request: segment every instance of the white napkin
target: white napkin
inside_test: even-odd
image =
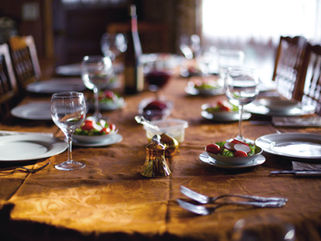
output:
[[[321,164],[308,163],[302,162],[292,161],[293,170],[321,170]]]
[[[307,117],[272,117],[272,121],[273,125],[277,126],[288,127],[321,127],[321,116],[311,116]]]

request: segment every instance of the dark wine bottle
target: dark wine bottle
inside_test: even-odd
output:
[[[141,60],[142,50],[140,41],[138,33],[137,23],[136,6],[134,5],[130,5],[130,18],[131,30],[127,36],[127,50],[125,54],[125,68],[124,72],[125,84],[125,93],[130,94],[134,94],[143,91],[144,87],[144,81],[143,66]]]

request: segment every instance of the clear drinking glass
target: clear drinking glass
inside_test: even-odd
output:
[[[238,220],[234,225],[231,238],[231,241],[266,241],[270,240],[277,241],[296,241],[295,234],[295,228],[292,224],[270,215],[268,215],[264,217],[258,217],[253,216]]]
[[[232,104],[239,106],[239,133],[237,139],[243,141],[245,140],[242,134],[242,125],[243,109],[244,105],[251,103],[255,99],[259,92],[257,87],[259,79],[255,70],[250,68],[242,67],[230,67],[227,72],[227,76],[225,80],[226,95]]]
[[[191,59],[195,58],[199,55],[200,51],[200,38],[198,35],[194,34],[192,35],[182,35],[180,38],[180,46],[179,46],[181,51],[185,57],[187,59]]]
[[[227,75],[228,68],[231,67],[239,67],[243,65],[245,56],[243,51],[239,50],[226,49],[222,49],[218,51],[218,63],[220,79],[223,83],[224,82]]]
[[[85,98],[83,93],[72,91],[68,92],[53,93],[51,100],[51,113],[52,119],[57,126],[62,130],[66,137],[68,145],[68,159],[64,162],[55,166],[56,169],[63,170],[72,170],[79,169],[85,167],[85,163],[74,161],[72,158],[72,135],[76,128],[78,128],[84,120],[86,115],[86,107]]]
[[[108,33],[104,33],[101,38],[100,45],[101,43],[101,50],[104,56],[111,58],[112,62],[113,61],[121,54],[119,53],[124,53],[127,49],[127,42],[124,34],[120,33],[112,34]]]
[[[93,90],[95,101],[95,111],[93,116],[98,120],[102,118],[99,108],[99,91],[108,86],[110,82],[114,75],[111,59],[109,57],[97,56],[84,56],[82,63],[82,79],[84,83],[87,88]]]

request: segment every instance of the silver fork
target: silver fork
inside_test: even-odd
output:
[[[205,204],[214,203],[219,199],[221,199],[227,197],[235,197],[247,199],[259,202],[269,202],[273,201],[278,202],[282,202],[286,203],[287,199],[286,198],[278,197],[265,197],[248,195],[234,194],[225,194],[218,196],[214,197],[210,197],[196,192],[184,186],[180,186],[180,191],[186,196],[202,204]]]
[[[254,207],[263,208],[279,208],[284,206],[285,202],[274,201],[266,202],[228,202],[220,203],[215,206],[210,207],[206,207],[201,205],[197,205],[184,201],[180,199],[177,199],[178,204],[183,208],[191,212],[201,215],[208,215],[214,212],[219,208],[223,206],[230,205],[250,206]]]

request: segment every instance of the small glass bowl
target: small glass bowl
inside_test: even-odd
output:
[[[185,130],[188,126],[188,122],[184,120],[178,119],[167,119],[163,120],[158,120],[152,121],[153,124],[159,127],[160,131],[158,131],[154,129],[149,128],[148,126],[143,126],[146,131],[146,135],[149,140],[155,135],[158,134],[160,135],[164,133],[174,138],[180,143],[184,142]]]

